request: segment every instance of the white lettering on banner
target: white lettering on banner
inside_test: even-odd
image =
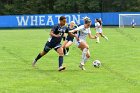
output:
[[[25,16],[16,16],[17,22],[18,22],[18,26],[24,26],[22,25],[27,26],[28,25],[29,15],[28,17],[27,15],[25,20]]]
[[[77,19],[75,15],[72,15],[73,21],[78,24],[80,24],[80,15],[77,15]]]
[[[57,16],[57,21],[59,24],[59,18],[63,15],[55,15],[56,18]]]
[[[71,21],[71,16],[69,15],[65,15],[65,16],[67,20],[68,25]]]
[[[45,26],[45,16],[39,16],[39,25],[41,26]]]
[[[59,23],[59,19],[62,15],[34,15],[36,16],[33,15],[31,16],[16,16],[17,22],[19,27],[20,26],[53,26],[54,24],[58,24]],[[71,21],[75,21],[75,23],[80,24],[80,15],[71,15],[65,14],[67,15],[64,15],[66,17],[67,23],[70,23]]]
[[[54,26],[54,23],[52,17],[53,16],[48,16],[47,24],[45,25],[49,25],[50,22],[52,26],[53,24]]]
[[[65,15],[66,19],[67,19],[67,23],[71,23],[69,22],[74,21],[78,24],[80,24],[80,15]],[[56,16],[59,23],[59,18],[63,15],[55,15],[55,18]]]
[[[38,16],[30,16],[31,18],[31,26],[37,26],[38,24]]]

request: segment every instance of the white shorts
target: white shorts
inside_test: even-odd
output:
[[[81,42],[87,42],[84,40],[78,40],[80,41],[75,40],[75,44],[78,46],[79,46]]]
[[[96,29],[96,33],[102,33],[102,29],[100,28],[98,29]]]

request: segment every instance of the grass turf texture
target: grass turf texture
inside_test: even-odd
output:
[[[64,64],[67,68],[66,71],[60,72],[57,71],[58,67],[58,55],[53,49],[48,54],[38,61],[36,69],[32,68],[31,64],[33,60],[43,48],[49,36],[49,29],[45,30],[46,29],[28,29],[4,30],[0,30],[0,93],[139,93],[140,83],[140,69],[139,71],[140,63],[140,37],[139,39],[140,33],[140,28],[131,29],[133,28],[126,28],[122,29],[116,28],[104,28],[104,33],[108,36],[109,40],[108,42],[101,38],[100,37],[101,42],[100,44],[96,44],[95,40],[91,40],[87,39],[88,43],[90,47],[91,56],[90,60],[86,63],[86,71],[82,71],[78,66],[81,58],[81,52],[74,44],[70,48],[70,52],[69,56],[64,56]],[[98,59],[102,62],[102,67],[98,69],[92,66],[92,60]],[[95,34],[95,32],[92,28],[92,33]]]

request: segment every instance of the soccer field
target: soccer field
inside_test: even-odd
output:
[[[88,43],[90,47],[91,57],[88,61],[86,65],[86,71],[82,71],[78,66],[81,59],[81,52],[74,43],[70,48],[70,52],[69,55],[64,57],[64,65],[67,67],[65,71],[61,72],[57,72],[58,66],[58,55],[53,49],[46,55],[41,59],[37,62],[37,68],[32,68],[31,64],[33,60],[43,48],[49,36],[49,29],[18,29],[0,30],[0,93],[140,93],[140,34],[140,28],[134,28],[136,29],[129,28],[125,28],[121,29],[117,28],[103,28],[104,32],[108,37],[110,41],[106,41],[104,38],[100,38],[101,42],[100,44],[97,44],[95,40],[87,39]],[[99,68],[94,68],[92,65],[92,61],[96,59],[101,60],[102,66]],[[92,29],[92,33],[95,34],[93,27]]]

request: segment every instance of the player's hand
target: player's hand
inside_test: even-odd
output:
[[[76,35],[75,37],[78,42],[79,40],[79,39]]]

